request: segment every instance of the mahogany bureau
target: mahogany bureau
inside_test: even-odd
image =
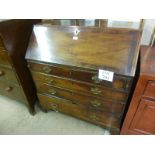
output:
[[[140,72],[138,80],[134,94],[132,98],[131,103],[121,130],[121,134],[130,134],[135,135],[144,134],[146,135],[155,134],[155,47],[143,46],[141,47],[140,58]]]
[[[34,80],[37,89],[37,93],[41,106],[43,110],[53,110],[57,112],[61,112],[102,126],[114,132],[119,134],[120,124],[132,82],[135,72],[139,48],[139,42],[141,35],[141,30],[110,28],[106,28],[71,26],[54,26],[46,24],[39,24],[34,26],[29,45],[26,54],[26,58]],[[113,82],[103,80],[98,79],[98,73],[99,69],[114,72]]]
[[[41,20],[1,20],[0,23],[0,94],[9,97],[18,101],[22,103],[25,103],[29,110],[31,114],[34,114],[34,103],[36,99],[35,90],[35,88],[29,71],[25,60],[25,54],[27,47],[30,35],[32,31],[33,24],[37,23]]]

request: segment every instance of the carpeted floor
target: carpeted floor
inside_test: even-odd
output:
[[[43,113],[36,105],[36,110],[37,112],[35,116],[30,115],[26,107],[22,104],[15,101],[2,96],[0,96],[0,135],[52,135],[108,135],[109,133],[108,131],[100,127],[84,121],[59,113],[53,112]]]

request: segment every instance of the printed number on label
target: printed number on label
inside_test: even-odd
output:
[[[99,79],[108,81],[112,82],[113,80],[114,72],[109,71],[105,70],[103,70],[99,69],[98,79],[99,77]]]

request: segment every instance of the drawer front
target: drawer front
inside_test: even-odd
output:
[[[110,115],[107,113],[94,111],[87,108],[83,106],[81,106],[74,104],[70,103],[70,101],[55,97],[51,97],[44,95],[38,94],[38,97],[40,101],[40,103],[45,109],[49,109],[53,110],[57,112],[61,112],[77,117],[94,123],[97,124],[109,127],[115,128],[119,128],[119,119],[113,116],[114,115]]]
[[[0,94],[11,98],[19,101],[25,103],[26,102],[26,98],[25,100],[24,96],[22,92],[22,89],[19,87],[14,85],[13,83],[0,81]]]
[[[133,119],[132,118],[132,123],[130,125],[130,130],[133,131],[137,132],[141,134],[149,134],[154,135],[155,133],[155,101],[153,101],[146,99],[141,99],[141,100],[138,107]]]
[[[54,76],[48,76],[48,75],[35,72],[32,72],[32,76],[33,76],[35,82],[40,81],[45,83],[49,83],[49,84],[54,86],[63,88],[71,90],[76,92],[85,93],[92,94],[90,95],[104,97],[106,99],[112,99],[112,100],[125,102],[127,98],[127,93],[123,92],[114,91],[114,90],[106,88],[100,87],[98,87],[94,85],[90,85],[85,83],[81,83],[76,81],[72,81],[68,79],[61,78]]]
[[[147,97],[155,99],[155,81],[149,81],[147,85],[143,95]]]
[[[33,70],[38,72],[45,73],[50,75],[54,75],[58,76],[65,77],[81,81],[93,83],[97,85],[111,87],[115,89],[126,90],[128,90],[130,85],[131,80],[123,77],[115,76],[113,82],[103,81],[105,80],[99,80],[98,77],[98,73],[96,72],[92,72],[84,71],[80,70],[70,69],[66,67],[61,67],[49,65],[42,64],[38,64],[30,62],[29,63],[29,67]]]
[[[9,59],[9,58],[6,52],[4,52],[0,51],[0,64],[1,64],[5,65],[10,66],[10,69],[11,67]]]
[[[74,93],[70,91],[54,87],[53,87],[50,85],[38,82],[36,83],[37,91],[40,93],[51,95],[52,95],[69,100],[73,102],[74,103],[78,103],[89,107],[95,109],[103,111],[105,111],[113,113],[119,116],[122,114],[124,106],[122,103],[118,103],[110,101],[106,101],[102,99],[96,97],[96,98],[91,96],[79,94],[80,93]]]
[[[15,84],[19,84],[16,76],[14,72],[12,72],[14,71],[10,69],[5,67],[0,66],[0,80],[14,82]]]

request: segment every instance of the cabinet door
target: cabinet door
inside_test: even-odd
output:
[[[155,134],[155,101],[148,100],[146,99],[142,99],[139,105],[138,109],[132,122],[130,128],[131,130],[137,132],[135,133],[144,134]]]

